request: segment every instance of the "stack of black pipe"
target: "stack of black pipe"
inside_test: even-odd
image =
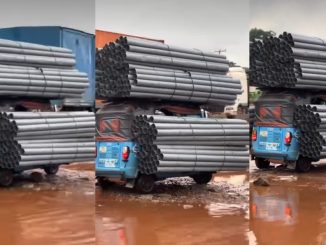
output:
[[[94,140],[95,130],[95,118],[94,113],[90,112],[4,112],[0,114],[0,168],[13,169],[20,169],[57,164],[62,164],[74,162],[81,162],[94,160],[95,154],[95,144]]]
[[[320,90],[326,90],[326,40],[316,37],[311,37],[284,32],[283,34],[278,37],[267,37],[262,40],[254,41],[250,46],[250,83],[258,87],[265,88],[290,88],[297,89]]]
[[[162,43],[129,37],[121,37],[114,43],[107,44],[103,49],[97,51],[96,57],[97,75],[97,97],[105,99],[123,98],[125,97],[188,102],[200,104],[228,105],[233,104],[238,94],[241,94],[241,86],[240,81],[231,78],[226,75],[229,69],[229,62],[224,55],[214,53],[204,52],[194,49],[189,49],[166,45]]]
[[[300,131],[299,139],[300,149],[300,155],[316,160],[326,157],[326,105],[301,105],[297,107],[294,117],[294,124]]]
[[[138,167],[141,173],[148,174],[154,174],[158,172],[213,172],[221,170],[243,170],[248,167],[249,161],[248,155],[249,133],[249,128],[248,124],[245,120],[235,119],[192,118],[186,117],[158,116],[143,115],[141,116],[136,116],[131,128],[133,137],[139,146],[139,150],[137,156],[139,159]]]

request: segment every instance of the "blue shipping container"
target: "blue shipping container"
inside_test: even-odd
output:
[[[86,92],[84,93],[83,98],[80,104],[93,107],[95,104],[95,35],[76,30],[58,26],[34,26],[32,27],[16,27],[0,29],[0,38],[33,43],[67,48],[73,51],[76,57],[76,68],[80,71],[88,74],[90,85]]]

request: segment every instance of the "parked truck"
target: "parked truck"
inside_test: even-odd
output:
[[[239,79],[240,80],[243,92],[242,94],[238,95],[234,105],[230,105],[225,107],[224,112],[227,117],[232,118],[236,117],[238,115],[243,115],[247,113],[248,103],[248,81],[246,72],[244,68],[240,67],[230,67],[230,69],[228,75],[235,79]]]

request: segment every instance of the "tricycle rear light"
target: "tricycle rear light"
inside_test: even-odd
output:
[[[124,161],[128,161],[130,153],[130,148],[128,146],[124,146],[126,147],[123,147],[122,156],[122,160]]]
[[[292,133],[288,131],[285,135],[285,136],[284,140],[286,145],[290,145],[292,140]]]
[[[257,139],[257,132],[255,128],[254,130],[253,128],[251,137],[252,141],[256,141]]]

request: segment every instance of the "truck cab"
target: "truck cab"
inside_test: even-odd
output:
[[[297,105],[308,103],[310,102],[309,98],[291,94],[283,93],[266,93],[255,103],[255,119],[252,130],[251,137],[251,151],[257,167],[260,169],[264,169],[269,167],[271,162],[285,165],[289,168],[295,169],[300,172],[306,172],[310,170],[312,159],[308,159],[299,155],[299,147],[298,137],[300,134],[299,130],[293,125],[294,112]]]
[[[169,177],[188,176],[192,173],[183,173],[181,174],[171,173],[151,175],[143,175],[139,173],[137,154],[139,147],[132,138],[132,122],[135,116],[144,114],[151,115],[157,114],[166,115],[178,115],[196,117],[207,117],[206,112],[197,107],[191,108],[185,108],[181,106],[176,106],[157,104],[153,103],[131,102],[126,101],[124,102],[111,102],[104,105],[96,114],[96,125],[97,123],[96,142],[97,152],[95,166],[96,172],[96,176],[98,183],[102,188],[106,188],[110,185],[117,182],[122,183],[127,187],[134,188],[139,192],[144,193],[148,193],[152,191],[156,180],[161,180]],[[201,184],[208,183],[212,177],[212,173],[204,173],[203,175],[197,174],[193,177],[196,182]]]

